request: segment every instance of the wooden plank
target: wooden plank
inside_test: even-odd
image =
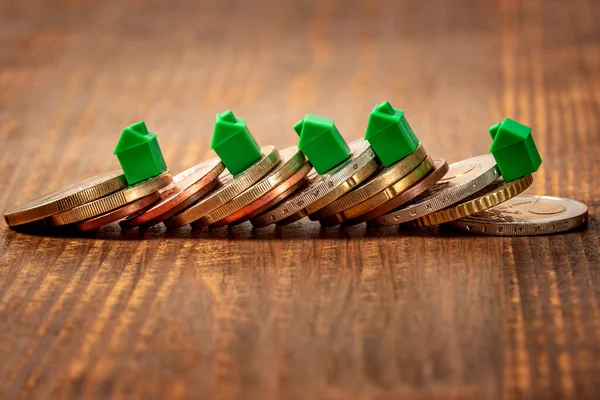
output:
[[[586,230],[545,237],[519,238],[472,237],[430,229],[408,233],[390,229],[323,229],[308,220],[279,229],[253,230],[248,223],[228,230],[167,232],[162,228],[122,234],[114,225],[88,236],[45,236],[15,232],[0,224],[0,395],[1,399],[86,398],[204,398],[461,399],[596,398],[600,388],[600,244],[597,218],[600,168],[600,37],[596,21],[600,2],[589,0],[567,2],[508,0],[494,2],[433,0],[385,2],[362,0],[195,2],[171,3],[156,0],[87,2],[22,0],[0,2],[0,210],[77,180],[119,167],[111,152],[122,127],[143,118],[156,134],[172,171],[179,171],[207,157],[214,114],[229,108],[245,118],[259,142],[285,148],[298,140],[290,126],[308,112],[331,116],[347,139],[361,137],[372,105],[385,99],[406,110],[408,119],[429,153],[452,162],[488,151],[487,127],[507,115],[531,125],[544,161],[529,193],[572,197],[590,205],[590,225]]]

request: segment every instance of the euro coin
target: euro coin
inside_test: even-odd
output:
[[[402,189],[402,191],[379,206],[370,211],[343,222],[343,226],[350,226],[370,220],[397,208],[417,197],[435,185],[448,172],[448,164],[443,159],[435,159],[433,162],[433,169],[422,178],[418,175],[411,178],[416,182],[406,189]]]
[[[488,186],[483,190],[452,206],[427,215],[409,222],[408,225],[414,228],[438,225],[469,216],[483,211],[496,206],[518,195],[528,188],[534,182],[531,173],[521,178],[508,182],[500,179]]]
[[[155,177],[143,181],[134,185],[127,187],[109,195],[60,213],[51,216],[46,220],[53,226],[60,226],[79,222],[96,217],[108,212],[136,201],[161,189],[171,183],[172,177],[168,171]]]
[[[361,183],[377,170],[379,163],[374,152],[367,141],[359,140],[350,143],[351,154],[350,158],[326,173],[319,175],[314,171],[308,176],[309,182],[305,189],[292,195],[288,199],[251,221],[255,227],[263,227],[275,223],[285,225],[296,221],[326,206]]]
[[[96,217],[84,221],[75,225],[76,229],[83,232],[93,230],[125,218],[130,215],[138,213],[144,210],[160,199],[160,195],[159,190],[151,194],[131,203]]]
[[[4,214],[5,221],[10,226],[15,226],[32,222],[37,221],[95,200],[108,195],[126,187],[127,183],[124,176],[121,171],[113,171],[113,172],[92,177],[83,181],[63,189],[49,193],[10,210]]]
[[[354,189],[312,215],[310,219],[322,220],[349,209],[365,201],[383,191],[394,184],[413,171],[426,159],[427,155],[423,146],[419,145],[415,151],[401,160],[388,167],[381,168],[366,181]]]
[[[139,213],[121,222],[121,226],[127,228],[131,228],[142,225],[148,227],[155,225],[167,219],[181,211],[198,200],[215,187],[218,183],[218,178],[225,168],[223,164],[219,158],[214,158],[209,160],[202,162],[174,176],[171,184],[160,191],[161,200],[154,204],[143,213]]]
[[[275,167],[281,160],[279,153],[273,146],[266,146],[261,149],[262,158],[242,172],[234,177],[229,174],[222,176],[218,187],[181,212],[166,220],[164,222],[168,229],[176,229],[196,221],[207,215],[213,211],[224,205],[254,185]]]
[[[477,214],[459,220],[453,221],[446,225],[458,231],[481,235],[508,236],[543,235],[571,230],[587,224],[588,220],[588,206],[578,201],[566,198],[530,195],[519,195],[502,204]]]
[[[417,198],[404,205],[399,209],[370,221],[369,226],[376,227],[399,224],[411,221],[450,206],[481,190],[492,183],[501,175],[492,154],[488,154],[471,158],[451,164],[447,173],[437,184]]]
[[[296,147],[292,147],[284,149],[280,152],[281,162],[264,176],[261,180],[235,198],[196,221],[194,226],[200,228],[215,224],[265,195],[286,180],[305,164],[306,158],[303,153]]]

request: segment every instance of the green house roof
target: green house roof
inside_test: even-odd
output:
[[[123,130],[115,148],[114,154],[120,153],[145,143],[147,143],[158,136],[153,133],[148,131],[144,121],[140,121],[133,124]]]
[[[310,114],[307,114],[304,119],[298,122],[294,125],[294,129],[300,138],[298,146],[299,148],[315,140],[324,134],[331,131],[335,131],[336,129],[333,119]]]
[[[241,131],[245,131],[246,129],[245,119],[237,117],[233,114],[231,110],[228,110],[223,113],[216,114],[216,121],[211,142],[211,149],[214,149],[226,141],[234,135]]]
[[[506,147],[522,141],[526,140],[531,133],[532,129],[529,127],[509,118],[505,118],[502,122],[493,125],[488,129],[493,141],[489,151],[492,152]]]
[[[394,109],[388,101],[385,101],[375,107],[370,116],[366,132],[364,138],[368,140],[382,131],[399,122],[405,112],[402,110]]]

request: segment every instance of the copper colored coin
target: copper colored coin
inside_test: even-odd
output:
[[[330,170],[320,175],[314,170],[306,177],[310,183],[301,191],[295,193],[281,203],[252,219],[253,226],[257,228],[267,226],[274,223],[281,225],[287,225],[321,209],[345,194],[364,181],[379,168],[380,163],[368,141],[361,139],[349,143],[351,153],[350,157]]]
[[[237,225],[254,218],[260,215],[278,204],[286,199],[292,195],[297,191],[303,190],[307,185],[308,182],[306,178],[304,178],[295,184],[296,185],[291,186],[285,191],[271,201],[245,217],[232,223],[231,225]]]
[[[160,201],[142,213],[139,213],[121,222],[121,225],[126,228],[131,228],[142,225],[145,227],[149,227],[159,223],[169,218],[195,202],[211,190],[217,185],[219,175],[223,172],[225,168],[222,162],[217,157],[198,164],[176,175],[173,179],[173,183],[160,191]]]
[[[218,227],[233,224],[241,223],[263,212],[282,201],[295,191],[295,189],[302,185],[307,174],[312,169],[312,165],[307,160],[303,166],[292,175],[285,181],[278,185],[266,194],[229,216],[211,225],[213,227]]]
[[[356,218],[347,221],[341,224],[347,226],[353,225],[367,221],[389,212],[397,208],[415,198],[436,184],[448,171],[449,167],[446,161],[441,159],[434,159],[434,167],[430,173],[420,181],[409,188],[396,197],[390,200],[378,207]]]
[[[293,146],[279,151],[280,162],[266,174],[262,178],[240,194],[197,220],[193,224],[193,228],[201,228],[211,226],[235,213],[251,203],[259,199],[284,182],[307,162],[307,160],[303,152],[295,146]]]
[[[75,226],[78,231],[87,231],[97,229],[101,227],[124,218],[128,216],[139,212],[147,208],[160,199],[160,193],[157,191],[134,202],[101,215],[87,220],[81,223],[76,224]]]
[[[48,217],[47,220],[52,226],[60,226],[81,223],[85,221],[102,215],[125,206],[160,190],[169,185],[172,181],[172,176],[168,170],[159,175],[151,178],[150,178],[98,199],[81,205],[72,209]]]
[[[342,211],[320,220],[321,225],[326,227],[338,225],[346,221],[354,219],[359,217],[395,198],[428,175],[434,167],[434,162],[430,157],[426,157],[419,165],[399,180],[369,198]]]
[[[491,154],[480,155],[453,163],[449,167],[447,174],[434,186],[421,195],[394,211],[376,218],[368,223],[370,227],[381,227],[402,224],[425,216],[458,203],[488,186],[498,179],[500,172],[494,158]]]
[[[272,145],[261,147],[261,159],[252,164],[245,170],[233,177],[229,172],[219,178],[220,183],[219,187],[201,198],[196,202],[173,216],[165,220],[164,223],[167,229],[177,229],[186,225],[191,224],[201,219],[234,199],[257,183],[274,168],[278,165],[281,160],[279,152]]]

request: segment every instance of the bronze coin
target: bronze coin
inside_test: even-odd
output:
[[[412,200],[436,184],[447,172],[449,168],[447,162],[441,159],[434,159],[434,169],[421,180],[403,192],[398,196],[390,200],[378,207],[354,219],[348,220],[341,224],[344,226],[349,226],[368,221],[381,215],[391,211]]]
[[[246,221],[258,215],[279,203],[285,199],[304,183],[306,175],[312,168],[311,163],[307,162],[285,181],[277,186],[261,197],[238,211],[210,226],[217,227],[227,225],[236,225]]]
[[[209,160],[202,162],[176,175],[171,184],[160,191],[161,198],[162,199],[144,212],[133,216],[121,222],[121,226],[127,228],[131,228],[142,225],[145,227],[149,227],[159,223],[167,219],[176,214],[195,202],[207,193],[217,185],[219,175],[223,172],[225,168],[222,162],[217,157]]]
[[[77,224],[75,226],[78,231],[87,231],[96,229],[127,217],[128,216],[139,212],[147,208],[160,199],[160,193],[157,191],[136,201],[119,208]]]

